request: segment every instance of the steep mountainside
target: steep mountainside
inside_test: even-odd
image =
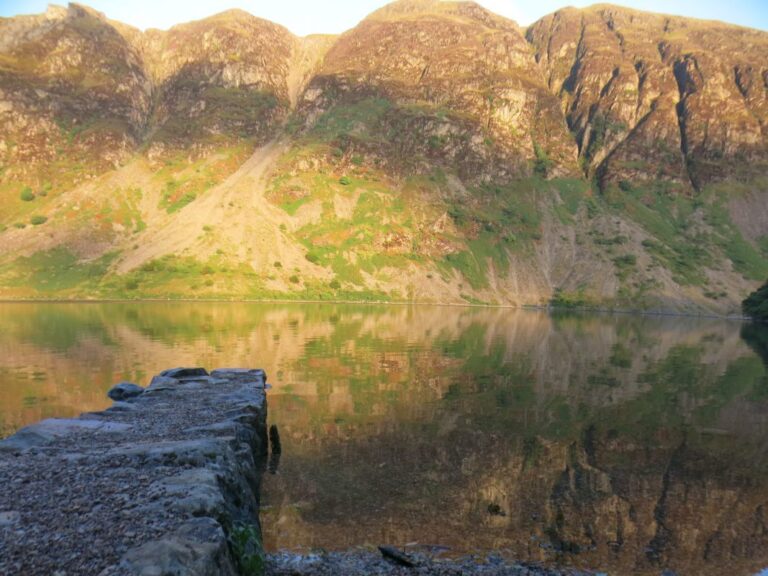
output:
[[[286,29],[240,11],[229,11],[201,21],[176,26],[165,32],[153,30],[135,40],[151,76],[157,93],[150,123],[153,130],[151,138],[153,143],[185,149],[205,143],[213,137],[252,138],[259,144],[268,140],[288,114],[290,107],[288,76],[295,40]]]
[[[73,5],[68,9],[53,7],[43,16],[28,16],[0,20],[0,87],[2,94],[1,122],[3,138],[0,148],[4,182],[27,183],[35,177],[67,186],[78,183],[89,176],[120,165],[136,148],[141,141],[152,105],[152,84],[144,68],[141,56],[119,32],[96,13],[84,7]]]
[[[343,35],[296,38],[284,28],[236,10],[166,30],[137,31],[82,6],[52,7],[45,14],[0,20],[0,297],[295,297],[575,305],[738,312],[740,300],[768,276],[768,33],[718,23],[645,13],[606,5],[558,11],[525,29],[470,2],[401,0],[380,9]]]
[[[648,14],[601,4],[586,10],[565,9],[546,17],[531,27],[527,35],[536,50],[537,59],[546,66],[549,87],[561,97],[569,126],[573,132],[586,165],[605,180],[666,181],[676,190],[688,192],[724,178],[742,179],[768,171],[766,71],[759,69],[768,54],[768,35],[758,31],[676,17]]]
[[[565,126],[558,101],[542,81],[540,72],[522,32],[513,22],[494,15],[472,3],[423,2],[406,0],[388,6],[376,12],[338,39],[326,56],[322,66],[304,94],[299,110],[310,122],[332,109],[350,107],[365,99],[387,100],[389,105],[376,126],[369,127],[387,148],[381,156],[399,158],[406,161],[400,168],[409,173],[436,162],[449,163],[457,169],[457,175],[467,182],[483,182],[508,179],[529,173],[537,150],[552,157],[556,174],[575,174],[576,150]],[[414,158],[423,158],[421,165]]]

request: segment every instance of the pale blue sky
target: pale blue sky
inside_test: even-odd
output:
[[[205,17],[229,8],[241,8],[253,14],[284,25],[296,34],[303,35],[315,32],[338,33],[352,27],[370,12],[387,3],[383,0],[188,0],[89,0],[84,3],[103,12],[109,17],[143,29],[153,27],[165,29],[175,24]],[[616,0],[610,3],[651,11],[725,21],[768,31],[768,0]],[[479,0],[480,4],[523,25],[527,25],[544,15],[568,5],[587,6],[597,2],[582,0]],[[44,0],[0,0],[0,16],[44,12],[48,2]]]

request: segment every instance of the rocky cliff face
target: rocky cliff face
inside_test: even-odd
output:
[[[45,15],[0,19],[0,233],[7,248],[0,265],[5,296],[58,295],[205,295],[336,297],[661,308],[683,310],[738,311],[738,302],[768,274],[768,138],[768,33],[716,23],[656,15],[606,5],[558,11],[525,29],[470,2],[401,0],[378,10],[342,36],[293,37],[286,29],[236,10],[163,31],[137,31],[80,5],[50,9]],[[227,283],[203,277],[208,269],[229,272]]]
[[[202,21],[177,26],[166,32],[151,30],[145,33],[106,19],[102,14],[72,3],[68,8],[51,7],[44,15],[2,20],[0,31],[3,102],[5,179],[23,179],[26,174],[60,181],[60,173],[44,169],[44,165],[59,161],[62,169],[68,168],[66,161],[87,160],[85,170],[94,175],[123,164],[143,146],[154,145],[150,153],[169,145],[187,150],[214,142],[236,138],[254,138],[257,143],[266,140],[286,117],[289,109],[288,68],[297,40],[284,28],[239,11],[226,12]]]
[[[530,173],[537,153],[552,157],[555,174],[575,173],[576,153],[557,101],[544,83],[522,30],[512,22],[497,16],[472,3],[460,2],[418,1],[395,2],[376,12],[338,39],[326,56],[322,66],[309,85],[301,102],[300,111],[310,123],[327,110],[373,97],[386,99],[394,105],[370,130],[380,137],[385,155],[410,160],[420,157],[457,166],[460,178],[470,181],[506,180]]]
[[[664,181],[683,191],[698,190],[710,182],[728,178],[742,179],[767,172],[766,123],[768,119],[768,70],[761,68],[768,57],[768,34],[718,23],[651,14],[601,4],[586,10],[564,9],[542,19],[527,30],[527,37],[535,48],[537,60],[545,66],[550,89],[560,96],[569,124],[587,168],[598,172],[603,180]]]
[[[293,36],[284,28],[239,11],[230,11],[198,22],[176,26],[165,32],[151,30],[137,40],[157,93],[152,118],[152,142],[171,144],[179,148],[189,148],[191,144],[226,138],[254,138],[258,144],[272,136],[276,127],[284,120],[290,107],[288,80],[290,63],[296,42]]]
[[[76,183],[89,174],[100,173],[125,161],[141,141],[152,104],[152,85],[144,68],[140,55],[113,26],[100,15],[84,7],[71,4],[68,9],[52,7],[44,15],[4,19],[0,23],[0,104],[3,112],[0,116],[3,137],[0,152],[4,182],[61,181],[67,184]]]

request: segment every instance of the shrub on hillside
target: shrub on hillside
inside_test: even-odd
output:
[[[31,201],[35,199],[35,195],[29,187],[25,187],[21,192],[20,195],[20,199],[23,201],[27,202]]]
[[[757,290],[748,296],[742,303],[742,309],[744,314],[751,317],[756,320],[763,322],[768,322],[768,281]]]

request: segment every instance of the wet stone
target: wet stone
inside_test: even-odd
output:
[[[0,528],[10,526],[17,524],[20,520],[21,516],[19,512],[15,511],[6,511],[4,512],[0,512]]]
[[[138,396],[144,392],[144,388],[133,383],[127,382],[121,382],[110,389],[107,394],[109,398],[115,401],[119,401],[124,400]]]
[[[208,376],[207,370],[203,368],[188,368],[180,367],[161,371],[160,376],[177,379]]]

